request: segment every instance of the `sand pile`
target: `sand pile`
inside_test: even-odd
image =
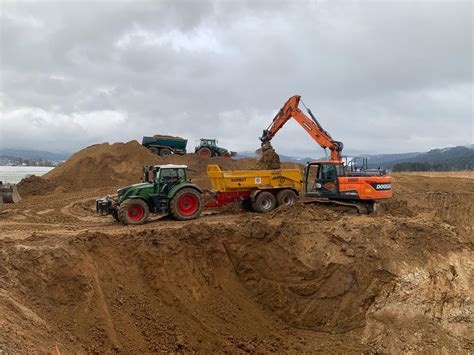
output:
[[[30,196],[47,194],[54,191],[57,187],[55,183],[51,181],[45,179],[34,175],[23,179],[19,182],[17,186],[19,194],[23,198]]]
[[[76,153],[63,164],[44,175],[44,179],[64,188],[74,190],[108,186],[117,187],[139,182],[142,175],[142,169],[143,165],[166,164],[181,164],[186,165],[191,169],[190,175],[193,180],[203,188],[210,188],[209,182],[207,178],[207,165],[212,164],[217,164],[224,170],[231,170],[254,169],[256,165],[255,159],[250,158],[237,160],[221,157],[206,158],[194,154],[178,155],[172,155],[165,157],[155,155],[136,141],[131,141],[127,143],[103,144],[93,145]],[[283,166],[294,168],[298,164],[288,163]]]
[[[184,138],[179,136],[175,136],[165,135],[156,134],[152,137],[159,139],[172,139],[181,140],[185,140]]]

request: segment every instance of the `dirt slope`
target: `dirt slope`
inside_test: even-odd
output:
[[[89,188],[109,186],[121,186],[139,182],[142,175],[142,169],[143,165],[166,164],[180,164],[187,165],[191,169],[190,174],[194,181],[204,188],[210,188],[209,182],[207,178],[207,165],[212,164],[217,164],[224,170],[236,170],[255,169],[256,163],[255,159],[248,158],[236,160],[222,157],[204,158],[194,154],[178,155],[171,155],[167,157],[162,157],[155,155],[136,141],[131,141],[126,143],[116,143],[112,144],[106,143],[90,146],[76,153],[63,164],[47,173],[43,178],[65,189],[79,190]],[[283,166],[293,168],[299,164],[287,163]]]
[[[89,352],[214,351],[316,351],[330,348],[342,352],[351,350],[394,351],[428,351],[443,349],[453,352],[466,351],[473,343],[473,303],[471,297],[473,269],[466,261],[474,258],[473,250],[466,247],[451,226],[440,221],[404,220],[397,217],[377,218],[329,211],[321,207],[299,205],[293,209],[283,208],[276,211],[269,218],[249,213],[241,215],[239,224],[226,222],[210,223],[204,219],[176,227],[158,225],[136,232],[130,228],[117,233],[84,232],[68,238],[46,234],[33,236],[21,241],[1,240],[1,309],[7,316],[2,322],[3,333],[0,348],[14,352],[38,349],[49,352],[57,346],[61,352],[85,351]],[[338,343],[347,338],[345,346]]]

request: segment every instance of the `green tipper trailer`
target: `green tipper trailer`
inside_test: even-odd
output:
[[[187,140],[183,138],[179,137],[160,135],[156,135],[151,137],[144,136],[142,140],[142,145],[149,149],[152,153],[162,156],[167,156],[171,154],[178,154],[182,155],[186,153]]]

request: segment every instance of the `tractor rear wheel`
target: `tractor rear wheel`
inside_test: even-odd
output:
[[[284,205],[288,206],[292,205],[296,203],[298,199],[297,195],[294,191],[287,189],[283,190],[282,190],[277,193],[276,198],[278,206],[284,206]]]
[[[118,212],[118,217],[120,221],[124,224],[129,225],[137,225],[145,223],[149,215],[149,208],[146,202],[140,199],[126,199],[120,206]]]
[[[271,193],[266,191],[263,191],[258,194],[254,202],[252,202],[252,206],[255,211],[262,213],[264,213],[272,211],[276,206],[276,200],[275,196]]]
[[[198,155],[204,157],[211,157],[212,155],[212,153],[210,149],[205,147],[201,148],[197,151],[197,153]]]
[[[170,202],[170,212],[173,217],[178,220],[190,220],[195,219],[199,217],[201,213],[203,205],[203,200],[202,193],[197,190],[193,188],[183,188],[176,193],[173,197]]]
[[[154,154],[158,155],[159,153],[159,149],[156,147],[149,147],[148,149]]]
[[[162,156],[167,156],[171,155],[171,150],[167,148],[164,148],[160,150],[159,155]]]

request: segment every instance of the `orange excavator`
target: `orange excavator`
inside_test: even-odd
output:
[[[268,149],[271,140],[290,118],[294,118],[313,139],[324,149],[330,149],[330,159],[308,162],[305,168],[304,180],[305,197],[312,198],[316,202],[329,202],[356,207],[361,212],[376,212],[383,211],[382,202],[392,197],[391,177],[387,176],[384,170],[376,169],[368,169],[367,158],[357,157],[351,159],[342,156],[343,144],[333,139],[329,133],[325,131],[310,110],[304,104],[299,95],[291,96],[274,118],[272,122],[260,138],[263,150]],[[298,108],[300,102],[304,105],[310,118]]]

